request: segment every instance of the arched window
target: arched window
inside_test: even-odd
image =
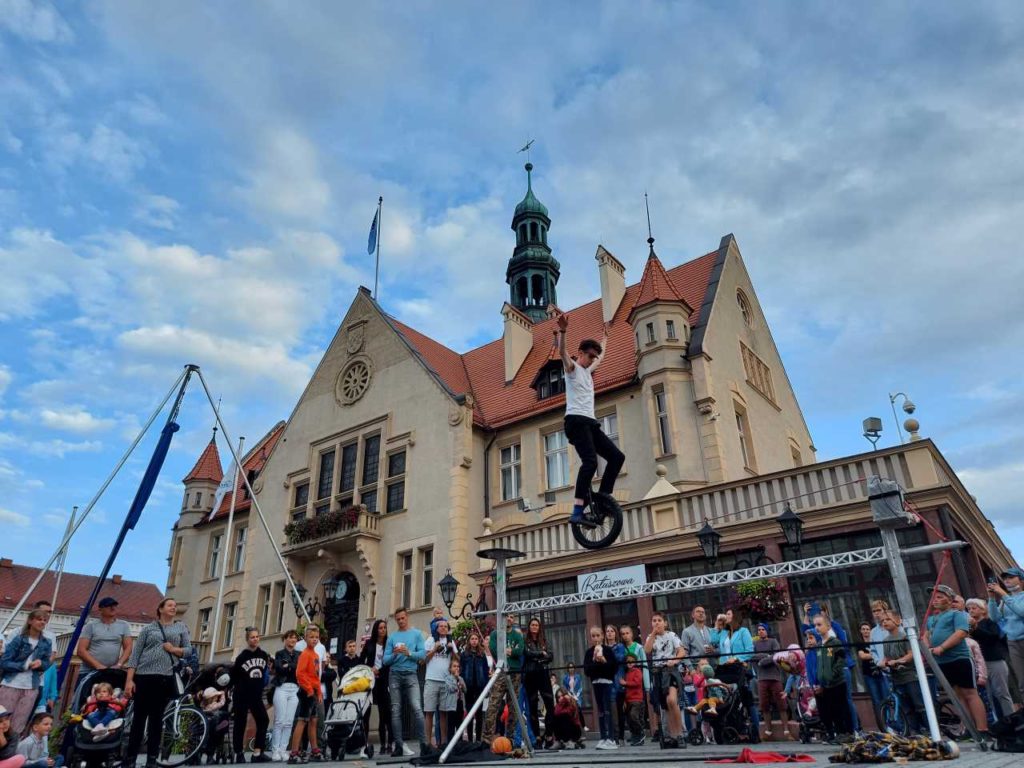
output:
[[[530,240],[535,243],[538,239],[537,222],[530,222]]]
[[[527,234],[526,223],[520,225],[518,229],[518,244],[520,245],[525,244],[527,238]]]
[[[547,244],[546,235],[546,227],[542,225],[541,225],[540,229],[541,237],[541,242],[545,244],[546,245]]]
[[[526,276],[522,276],[515,282],[515,291],[514,302],[522,306],[528,305],[528,285]]]
[[[740,310],[743,321],[749,327],[753,327],[753,314],[751,310],[749,302],[742,290],[737,290],[736,298],[738,306]]]
[[[531,279],[532,285],[531,295],[535,306],[543,306],[545,302],[544,289],[544,279],[542,275],[533,275]]]

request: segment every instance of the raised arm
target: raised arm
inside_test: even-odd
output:
[[[600,365],[607,353],[608,349],[608,333],[609,323],[604,323],[604,332],[600,342],[602,350],[601,354],[594,360],[590,367],[592,373]]]
[[[564,372],[568,373],[574,370],[575,363],[569,355],[566,345],[566,332],[568,325],[568,316],[563,313],[559,313],[556,320],[557,327],[554,333],[560,356],[562,360]]]

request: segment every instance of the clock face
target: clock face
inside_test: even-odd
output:
[[[345,580],[340,580],[337,585],[335,589],[335,600],[343,600],[347,593],[349,586],[348,582]]]

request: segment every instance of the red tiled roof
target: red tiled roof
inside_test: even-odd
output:
[[[99,594],[100,598],[110,596],[117,599],[119,616],[129,621],[146,622],[153,620],[157,605],[164,596],[155,584],[142,582],[121,580],[118,575],[106,580]],[[39,568],[11,563],[5,558],[0,564],[0,607],[13,609],[39,572]],[[96,584],[96,576],[65,572],[62,577],[55,612],[63,614],[79,614]],[[25,603],[29,610],[36,600],[53,600],[56,572],[48,571]]]
[[[660,260],[654,252],[652,247],[638,290],[627,319],[632,318],[633,313],[643,307],[656,302],[675,302],[684,301],[679,292],[670,280]]]
[[[251,471],[261,472],[285,428],[286,422],[280,420],[242,459],[243,471],[247,474]],[[235,506],[235,515],[248,511],[251,506],[251,499],[247,497],[241,472],[237,474],[238,489]],[[200,521],[198,525],[229,517],[232,492],[229,490],[222,499],[218,508],[214,513]]]
[[[193,481],[209,481],[220,484],[224,474],[214,435],[206,447],[193,468],[182,482],[187,483]]]
[[[494,428],[564,406],[564,395],[538,400],[537,393],[531,386],[540,368],[552,358],[554,319],[545,320],[533,326],[533,346],[512,382],[504,382],[503,339],[498,339],[461,355],[392,318],[391,322],[425,363],[453,394],[470,394],[474,399],[474,419],[477,424]],[[628,321],[629,313],[647,290],[656,300],[683,301],[691,309],[689,319],[692,328],[701,320],[699,313],[720,251],[716,250],[666,271],[656,257],[649,261],[641,283],[629,286],[610,324],[608,345],[609,351],[594,376],[596,393],[606,392],[628,384],[636,378],[636,361],[633,331]],[[598,299],[566,312],[570,321],[567,337],[568,348],[575,349],[583,338],[601,338],[603,331],[602,302]]]

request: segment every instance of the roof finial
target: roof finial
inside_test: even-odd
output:
[[[645,199],[645,204],[649,236],[647,240],[650,250],[650,257],[655,255],[653,247],[655,240],[652,234],[651,222],[648,197],[646,190],[644,195]]]
[[[218,429],[219,410],[220,410],[222,399],[220,396],[218,399],[217,407],[215,411],[215,417],[213,429],[212,431],[211,442],[215,442]]]

